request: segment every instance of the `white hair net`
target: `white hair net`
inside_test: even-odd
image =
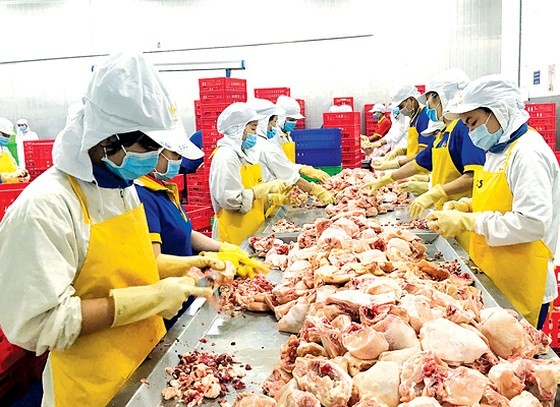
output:
[[[384,104],[380,103],[376,103],[369,111],[370,113],[377,112],[384,113],[386,112],[386,108]]]
[[[217,120],[217,130],[225,136],[217,142],[217,146],[227,146],[235,150],[239,156],[246,156],[242,153],[241,146],[243,134],[245,127],[249,122],[261,120],[263,116],[258,114],[246,103],[238,102],[230,105],[220,114]]]
[[[469,84],[469,78],[463,70],[459,68],[452,68],[443,72],[434,79],[426,88],[426,92],[421,96],[418,99],[420,103],[425,104],[426,102],[426,94],[430,92],[434,92],[438,94],[442,105],[442,110],[445,111],[450,100],[451,100],[462,90]]]
[[[405,100],[410,97],[419,98],[420,94],[416,87],[411,84],[405,84],[400,87],[393,92],[392,93],[391,101],[398,106]]]
[[[3,134],[11,135],[14,133],[13,128],[13,123],[9,120],[6,118],[0,117],[0,132],[5,133]]]
[[[482,107],[489,108],[496,117],[504,132],[499,141],[501,143],[509,140],[511,134],[517,130],[520,126],[528,121],[530,115],[524,109],[524,105],[521,93],[519,87],[512,81],[500,75],[487,75],[472,81],[465,89],[462,93],[462,100],[447,113],[445,117],[451,120],[459,117],[459,115],[476,109]]]

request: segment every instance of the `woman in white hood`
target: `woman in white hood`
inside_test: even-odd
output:
[[[251,153],[257,142],[256,134],[258,122],[263,117],[245,103],[233,103],[224,110],[218,118],[217,125],[218,131],[225,136],[217,142],[217,149],[212,160],[209,180],[212,203],[218,221],[214,223],[213,237],[218,240],[238,245],[248,237],[255,233],[264,220],[264,210],[265,200],[269,194],[284,194],[292,187],[287,181],[278,179],[263,183],[263,177],[257,154]]]
[[[465,198],[447,203],[443,210],[434,212],[427,217],[429,227],[445,237],[454,236],[464,231],[471,231],[470,257],[494,283],[512,304],[532,324],[540,328],[544,323],[548,310],[548,304],[557,297],[557,285],[555,280],[552,251],[556,248],[560,223],[560,170],[554,154],[541,135],[527,125],[529,116],[524,107],[519,89],[513,82],[498,75],[489,75],[471,82],[466,88],[462,102],[452,108],[446,116],[452,119],[459,117],[469,128],[469,135],[475,145],[487,152],[484,169],[475,173],[472,199]]]

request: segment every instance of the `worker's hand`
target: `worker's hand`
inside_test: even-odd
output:
[[[219,271],[226,269],[223,261],[206,257],[200,255],[196,256],[178,256],[163,254],[159,254],[156,259],[158,269],[160,276],[162,279],[170,277],[178,277],[187,276],[191,268],[194,267],[198,268],[202,270],[209,268]]]
[[[0,173],[0,179],[2,182],[7,184],[12,183],[16,183],[20,182],[20,174],[17,170],[13,172],[4,172]]]
[[[181,308],[184,301],[191,295],[206,297],[211,297],[214,292],[211,288],[196,287],[194,279],[187,277],[170,277],[159,281],[151,285],[112,289],[110,293],[114,300],[115,312],[112,326],[120,326],[130,324],[150,317],[158,314],[167,319],[171,319]]]
[[[302,165],[300,170],[299,172],[304,175],[311,178],[319,180],[321,182],[323,182],[330,178],[330,175],[323,171],[312,167],[307,165]]]
[[[322,201],[325,205],[333,204],[335,203],[335,199],[331,192],[330,192],[321,186],[316,184],[314,184],[311,189],[310,194],[316,197]]]
[[[437,184],[429,190],[420,196],[415,199],[411,204],[409,208],[410,215],[412,219],[417,219],[421,217],[426,210],[436,202],[442,198],[448,197],[441,184]]]
[[[371,152],[373,149],[372,144],[367,136],[363,135],[361,135],[360,138],[360,145],[361,149],[365,152]]]
[[[392,183],[394,182],[394,180],[389,174],[385,176],[377,179],[362,186],[361,189],[366,191],[369,195],[373,195],[375,191],[382,187]]]
[[[434,211],[427,216],[427,224],[430,229],[446,238],[456,236],[463,232],[469,231],[473,231],[476,219],[480,213],[475,212],[473,213],[468,213],[452,210],[444,210],[442,211]]]
[[[404,192],[411,193],[415,195],[420,195],[426,193],[429,189],[429,183],[421,181],[408,181],[399,184],[398,183],[396,187],[399,192]]]
[[[254,186],[252,189],[255,195],[255,199],[263,199],[267,194],[272,193],[283,193],[287,191],[293,186],[286,181],[278,179],[276,179],[266,183],[262,183]]]
[[[382,146],[383,145],[382,140],[379,140],[371,143],[371,148],[376,149]]]
[[[455,210],[463,212],[472,212],[472,198],[464,197],[462,198],[461,198],[457,201],[453,200],[451,201],[445,202],[443,206],[443,210]]]
[[[406,148],[397,148],[399,149],[394,149],[384,156],[384,160],[393,160],[400,156],[406,155]]]
[[[291,206],[291,204],[288,195],[284,194],[268,194],[266,197],[269,206]]]
[[[429,182],[430,180],[430,175],[428,174],[417,174],[408,178],[408,180],[412,181],[416,181]]]
[[[399,160],[397,159],[393,159],[395,160],[385,160],[376,162],[371,164],[371,167],[375,170],[383,171],[392,169],[396,169],[400,168]]]
[[[257,260],[250,258],[248,253],[237,246],[229,243],[223,243],[220,247],[219,252],[202,252],[201,255],[211,257],[218,258],[224,261],[230,261],[234,266],[236,270],[236,275],[243,278],[253,278],[256,274],[269,272],[269,268],[263,263]]]

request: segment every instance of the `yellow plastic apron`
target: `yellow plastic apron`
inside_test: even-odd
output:
[[[293,163],[295,163],[296,151],[296,149],[295,142],[291,141],[292,142],[287,142],[282,144],[282,149],[284,152],[287,158]]]
[[[264,199],[255,199],[253,203],[253,207],[245,214],[238,211],[234,211],[223,209],[217,214],[216,218],[218,222],[218,229],[220,241],[239,245],[247,238],[254,234],[264,221]],[[240,170],[241,181],[245,189],[248,189],[262,183],[262,172],[259,164],[253,164],[251,165],[243,165]]]
[[[79,337],[69,349],[63,351],[51,350],[50,359],[53,380],[55,405],[63,407],[72,406],[105,406],[148,355],[166,332],[162,318],[157,315],[144,320],[123,326],[110,328]],[[144,209],[142,205],[130,211],[99,223],[92,224],[84,194],[76,180],[69,176],[72,188],[80,200],[85,222],[91,226],[90,242],[84,263],[73,284],[77,294],[82,300],[108,297],[110,289],[153,284],[160,280],[150,238]]]
[[[470,244],[470,257],[476,264],[493,282],[502,293],[512,304],[533,326],[537,325],[539,315],[544,295],[548,269],[548,262],[553,256],[549,249],[542,240],[526,243],[503,246],[488,246],[484,236],[472,233]],[[476,171],[473,189],[473,212],[497,211],[503,214],[512,210],[513,197],[506,178],[506,171],[511,152],[518,140],[509,148],[503,170],[496,172]]]
[[[417,128],[416,130],[416,125],[412,125],[408,128],[407,139],[407,150],[406,157],[408,158],[413,157],[418,154],[419,150],[419,134]],[[412,121],[417,118],[422,108],[420,107],[417,111],[415,116],[410,120]]]
[[[0,172],[5,172],[7,173],[16,172],[18,168],[16,163],[13,157],[10,152],[6,149],[0,148]]]

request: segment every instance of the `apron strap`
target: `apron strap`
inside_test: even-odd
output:
[[[506,155],[506,159],[504,165],[504,170],[503,168],[504,174],[508,166],[511,153],[515,145],[516,145],[520,138],[519,138],[513,142],[509,148]]]
[[[87,205],[87,201],[82,189],[79,184],[75,177],[71,176],[67,174],[70,184],[73,190],[77,196],[83,213],[84,219],[85,224],[92,224],[91,217],[90,217]]]

